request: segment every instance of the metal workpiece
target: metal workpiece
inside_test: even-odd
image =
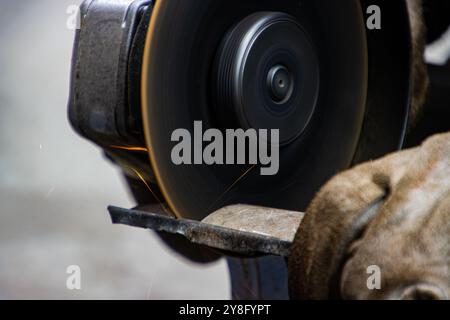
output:
[[[299,212],[275,209],[248,205],[233,205],[218,210],[205,218],[202,222],[211,225],[247,232],[280,239],[281,241],[291,242],[294,240],[295,234],[303,218],[304,214]]]
[[[136,227],[150,229],[155,231],[181,235],[193,243],[224,251],[229,254],[250,257],[263,255],[288,256],[297,230],[303,218],[303,213],[244,205],[237,205],[226,207],[215,212],[200,222],[186,219],[174,219],[167,210],[158,205],[147,207],[143,210],[129,210],[116,207],[109,207],[109,211],[114,224],[121,224]]]

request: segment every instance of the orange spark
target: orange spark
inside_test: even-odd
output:
[[[240,177],[238,177],[224,192],[209,208],[210,209],[213,207],[231,190],[243,179],[258,165],[256,164],[247,169]]]
[[[135,169],[131,167],[129,167],[144,184],[158,202],[161,207],[166,214],[170,216],[174,216],[164,205],[162,202],[152,189],[143,176],[140,172]]]
[[[114,149],[130,151],[141,152],[148,152],[148,149],[144,147],[140,147],[126,146],[109,146]]]

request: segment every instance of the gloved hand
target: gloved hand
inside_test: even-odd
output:
[[[361,165],[337,176],[324,186],[310,205],[303,222],[297,234],[289,261],[289,280],[291,299],[327,299],[331,298],[358,299],[450,299],[450,133],[432,137],[419,147],[390,155],[382,159]],[[381,286],[376,285],[378,275]]]

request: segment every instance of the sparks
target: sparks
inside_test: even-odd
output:
[[[224,192],[209,208],[210,209],[216,205],[227,193],[231,190],[243,179],[258,165],[256,164],[247,169],[240,177],[238,177]]]
[[[140,172],[135,169],[131,167],[129,167],[144,184],[149,191],[150,191],[153,196],[158,202],[161,207],[166,214],[170,216],[174,216],[164,205],[162,202],[152,189],[143,176]]]
[[[119,150],[133,151],[136,152],[148,152],[148,149],[144,147],[140,147],[124,146],[110,146],[111,148]]]

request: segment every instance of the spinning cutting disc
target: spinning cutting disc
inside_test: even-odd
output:
[[[304,209],[316,191],[330,176],[349,166],[355,154],[365,113],[368,77],[368,58],[365,25],[360,1],[332,2],[328,1],[264,0],[233,1],[227,0],[157,0],[145,44],[142,89],[144,127],[152,166],[159,186],[172,210],[180,217],[201,220],[213,211],[228,204],[243,203],[300,211]],[[202,121],[204,130],[216,128],[222,131],[228,128],[280,129],[280,154],[279,173],[273,176],[261,176],[259,166],[243,165],[175,165],[170,155],[176,143],[171,141],[172,133],[181,128],[189,130],[194,138],[194,121]]]

